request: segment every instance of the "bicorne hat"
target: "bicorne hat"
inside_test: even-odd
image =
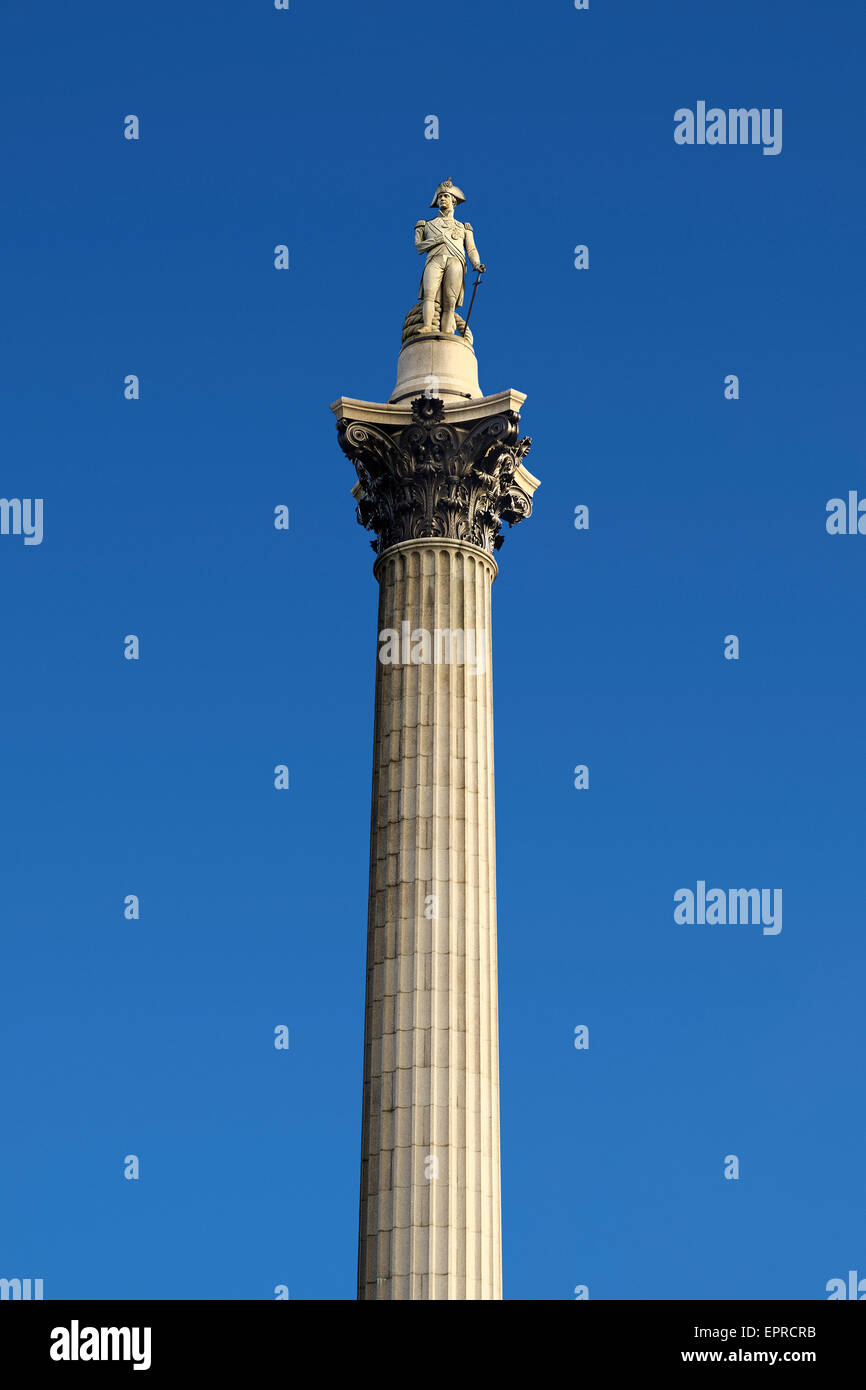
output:
[[[455,206],[466,201],[465,196],[461,190],[453,184],[452,180],[450,177],[438,185],[430,205],[431,208],[437,206],[439,196],[443,191],[451,195],[455,199]]]

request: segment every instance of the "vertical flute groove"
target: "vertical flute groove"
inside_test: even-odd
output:
[[[362,1152],[361,1231],[358,1292],[361,1299],[499,1299],[501,1287],[493,797],[490,590],[496,570],[493,559],[469,544],[431,539],[394,545],[376,564],[380,586],[379,631],[399,633],[399,662],[377,665],[374,746]],[[463,661],[436,659],[435,631],[463,634]],[[429,633],[429,660],[403,661],[417,632]],[[459,651],[443,638],[438,655]]]

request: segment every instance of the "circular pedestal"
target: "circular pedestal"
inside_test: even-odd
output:
[[[471,347],[460,336],[432,333],[411,339],[402,349],[398,361],[397,381],[389,402],[395,403],[425,394],[441,398],[464,399],[480,398],[482,394],[479,384],[477,360]]]

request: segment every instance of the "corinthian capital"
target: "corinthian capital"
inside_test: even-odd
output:
[[[532,513],[532,496],[539,482],[522,466],[532,440],[518,437],[519,417],[514,409],[497,409],[492,397],[489,415],[474,409],[470,418],[461,420],[436,397],[420,396],[411,402],[411,423],[382,419],[370,420],[341,415],[337,421],[339,443],[359,475],[355,490],[358,523],[376,534],[372,545],[378,554],[403,541],[431,538],[465,541],[491,554],[503,544],[502,523],[512,526]]]

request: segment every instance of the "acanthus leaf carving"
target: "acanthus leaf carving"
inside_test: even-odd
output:
[[[382,426],[341,418],[337,423],[340,446],[356,468],[360,487],[356,490],[358,523],[376,535],[372,545],[378,554],[401,541],[428,538],[461,540],[490,553],[502,546],[501,524],[514,525],[532,514],[532,495],[515,477],[531,445],[530,438],[518,438],[519,416],[507,410],[473,423],[445,423],[443,401],[423,395],[412,402],[412,423],[405,426]]]

